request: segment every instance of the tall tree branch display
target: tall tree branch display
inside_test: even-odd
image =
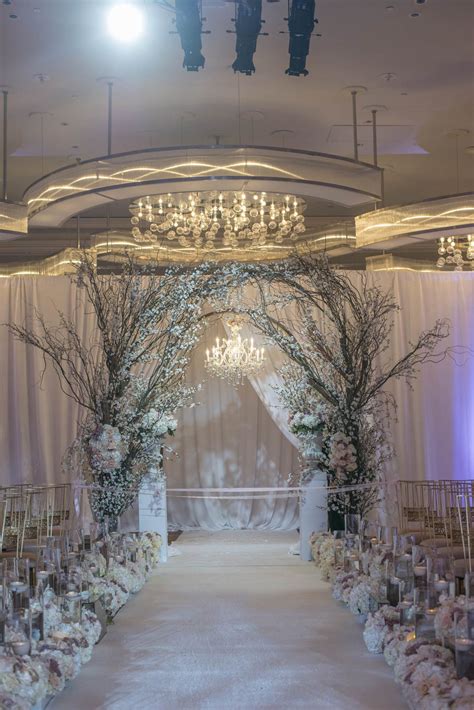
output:
[[[118,273],[105,276],[98,275],[94,259],[83,254],[76,274],[70,278],[81,289],[85,318],[91,320],[87,338],[77,323],[58,311],[56,324],[47,324],[40,313],[36,313],[37,326],[32,328],[15,324],[8,325],[10,332],[19,340],[40,350],[57,373],[62,390],[80,406],[82,413],[78,435],[66,458],[66,464],[77,470],[92,484],[90,500],[94,516],[101,522],[106,517],[114,520],[131,504],[143,477],[159,469],[163,439],[174,432],[177,424],[172,415],[179,408],[189,403],[194,390],[184,385],[185,371],[191,351],[199,339],[202,306],[212,286],[212,278],[207,277],[205,265],[183,272],[172,269],[158,276],[150,265],[145,269],[131,257],[126,257]]]
[[[309,253],[300,253],[279,264],[243,265],[238,276],[234,266],[226,270],[233,286],[241,279],[252,284],[257,295],[255,303],[245,304],[245,310],[252,324],[288,356],[290,363],[281,370],[283,381],[279,394],[290,415],[290,426],[301,442],[301,451],[306,461],[306,474],[310,475],[315,466],[327,472],[328,484],[337,487],[376,483],[380,481],[385,462],[391,457],[391,449],[387,437],[387,421],[394,406],[393,400],[383,387],[393,378],[404,378],[410,383],[423,363],[438,358],[435,354],[436,347],[448,334],[447,322],[441,320],[411,343],[403,357],[393,361],[391,342],[394,317],[399,308],[392,295],[369,283],[365,272],[346,273],[332,268],[326,258]],[[379,498],[378,486],[369,487],[330,497],[330,509],[339,514],[346,512],[367,513]]]

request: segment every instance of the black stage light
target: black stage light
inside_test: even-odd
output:
[[[307,76],[309,72],[306,68],[306,58],[309,52],[311,35],[318,20],[314,17],[315,13],[315,0],[291,0],[289,8],[288,27],[290,36],[289,45],[290,62],[288,68],[285,73],[292,76],[298,76],[302,75]]]
[[[184,54],[183,66],[189,71],[196,71],[204,67],[205,59],[201,52],[202,48],[202,43],[201,39],[203,18],[202,17],[202,6],[200,0],[175,0],[176,18],[176,27],[177,31],[180,36],[181,44]]]
[[[238,72],[249,75],[255,72],[255,66],[253,60],[254,53],[256,52],[257,41],[259,34],[266,34],[261,32],[263,22],[261,18],[262,12],[262,0],[237,0],[235,4],[236,6],[235,26],[236,40],[236,58],[232,66],[234,72]]]

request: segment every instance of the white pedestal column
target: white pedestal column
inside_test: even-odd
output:
[[[152,482],[145,480],[139,494],[138,500],[139,518],[139,530],[145,532],[147,531],[160,533],[162,540],[160,559],[161,562],[166,562],[168,558],[168,534],[167,511],[166,481]]]
[[[168,536],[166,482],[165,480],[156,481],[152,478],[143,480],[140,492],[134,504],[121,516],[120,523],[120,530],[125,531],[156,532],[160,534],[162,541],[160,556],[160,562],[166,562],[168,558]]]
[[[310,482],[302,486],[302,492],[300,506],[300,558],[305,561],[311,561],[312,557],[311,552],[310,537],[313,532],[323,532],[327,531],[328,522],[327,517],[327,509],[326,474],[321,472],[316,472]]]

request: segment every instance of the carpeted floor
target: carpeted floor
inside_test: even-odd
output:
[[[171,558],[117,616],[107,635],[94,652],[92,660],[50,707],[54,710],[285,710],[289,708],[340,710],[398,710],[405,707],[390,670],[382,658],[369,655],[363,643],[361,625],[348,611],[331,598],[328,585],[321,582],[315,566],[288,555],[288,547],[296,541],[296,533],[231,531],[215,533],[185,533],[173,544],[182,554]]]

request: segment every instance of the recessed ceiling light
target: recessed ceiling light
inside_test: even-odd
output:
[[[11,19],[18,19],[18,15],[14,14],[10,14],[9,17]]]
[[[67,122],[63,122],[62,121],[61,126],[65,127],[69,126],[69,123]]]
[[[107,14],[107,24],[108,32],[116,39],[126,42],[130,42],[136,39],[142,34],[144,25],[143,14],[139,8],[135,5],[130,3],[121,3],[112,7]]]
[[[418,12],[412,12],[414,13],[410,13],[410,17],[415,18],[419,17],[420,15],[420,13]]]

